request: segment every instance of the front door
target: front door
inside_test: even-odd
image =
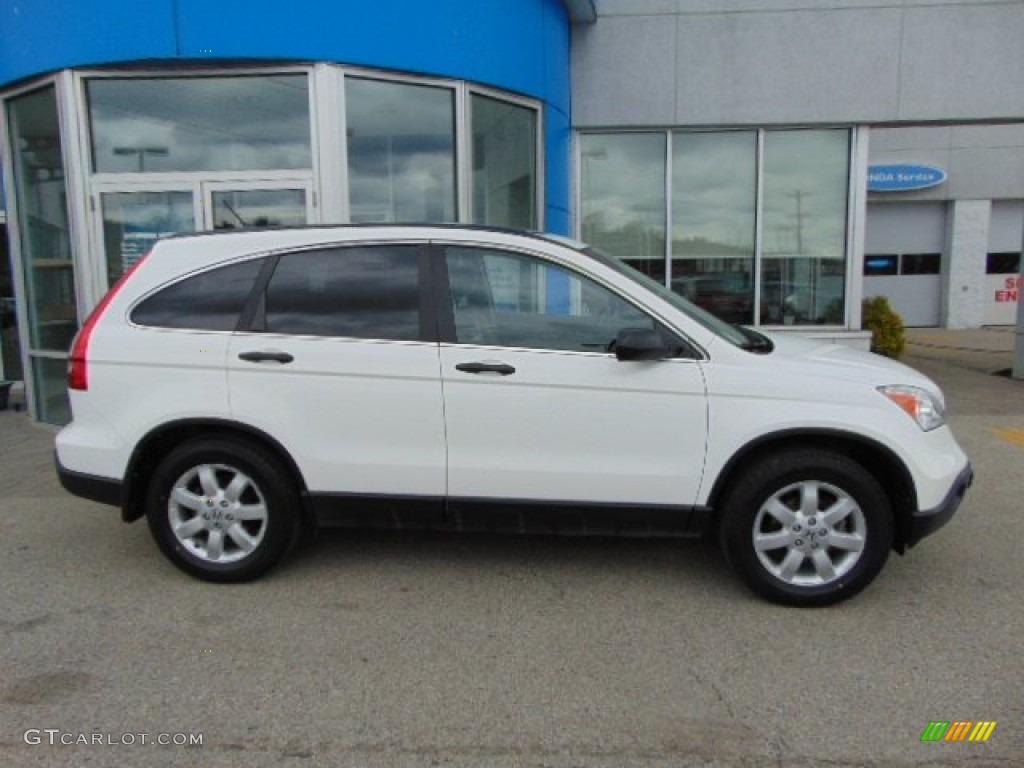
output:
[[[703,469],[707,429],[707,411],[702,370],[697,360],[683,358],[646,362],[620,362],[610,350],[620,328],[657,327],[654,319],[608,288],[535,256],[488,249],[449,246],[444,250],[454,318],[453,343],[442,343],[441,362],[448,446],[448,490],[452,499],[527,500],[689,506],[695,503]]]

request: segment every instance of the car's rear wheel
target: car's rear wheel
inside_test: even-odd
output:
[[[743,579],[753,590],[775,602],[802,606],[827,605],[849,598],[867,586],[883,567],[893,540],[892,512],[887,496],[877,482],[863,467],[843,455],[827,451],[794,450],[763,458],[748,468],[723,500],[720,536],[726,556]]]
[[[226,438],[203,438],[187,442],[173,449],[158,466],[150,481],[146,501],[147,519],[154,538],[162,551],[177,567],[194,576],[211,581],[230,582],[250,580],[263,574],[282,558],[296,538],[300,523],[297,497],[288,474],[272,454],[253,444]]]

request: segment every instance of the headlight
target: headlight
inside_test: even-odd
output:
[[[937,398],[927,391],[919,387],[903,385],[878,386],[878,391],[906,412],[925,431],[929,431],[945,424],[945,415],[944,404]]]

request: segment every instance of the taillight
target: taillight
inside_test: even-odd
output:
[[[88,361],[87,356],[89,343],[93,330],[107,307],[129,278],[142,263],[148,255],[148,253],[126,271],[106,294],[88,316],[72,342],[68,368],[68,388],[76,390],[88,390]]]

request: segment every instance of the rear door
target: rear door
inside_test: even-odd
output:
[[[450,498],[500,501],[539,500],[575,503],[690,506],[694,505],[703,469],[707,435],[707,409],[703,376],[699,362],[691,356],[647,362],[620,362],[609,349],[621,328],[659,328],[657,320],[609,288],[540,256],[482,247],[445,246],[443,263],[449,295],[443,298],[442,329],[441,362],[449,459],[448,482]]]
[[[264,430],[282,443],[298,463],[311,493],[324,503],[354,501],[350,496],[428,498],[439,502],[445,492],[445,451],[442,395],[433,307],[424,296],[429,275],[426,245],[411,243],[327,247],[276,256],[257,304],[250,306],[245,330],[234,335],[228,354],[229,386],[232,413],[238,420]]]

